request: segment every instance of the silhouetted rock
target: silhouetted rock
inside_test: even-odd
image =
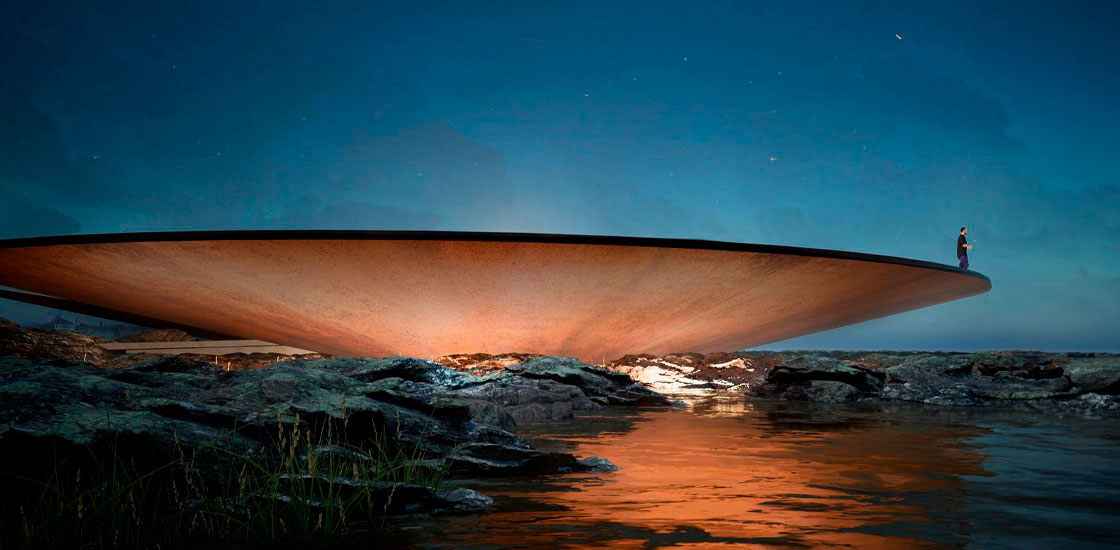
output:
[[[767,383],[782,386],[805,384],[815,381],[833,381],[853,386],[863,392],[873,392],[882,389],[884,374],[855,364],[849,364],[833,358],[808,355],[810,356],[795,356],[770,370],[766,377]]]
[[[469,444],[458,447],[445,460],[450,466],[450,471],[454,474],[469,477],[486,477],[518,475],[538,475],[542,474],[593,471],[608,471],[618,468],[605,459],[594,457],[581,461],[567,453],[542,451],[489,444]]]

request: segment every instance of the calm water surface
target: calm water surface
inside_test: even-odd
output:
[[[585,415],[570,423],[526,425],[518,430],[539,448],[607,458],[620,467],[618,472],[556,476],[541,479],[455,482],[495,496],[495,512],[487,515],[451,516],[400,521],[390,536],[394,544],[419,548],[736,548],[1116,548],[1120,539],[1120,420],[984,409],[909,405],[828,405],[700,399],[679,410],[615,410]]]

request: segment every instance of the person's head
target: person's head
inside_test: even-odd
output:
[[[968,231],[966,227],[961,227],[960,232],[963,235],[967,235]]]

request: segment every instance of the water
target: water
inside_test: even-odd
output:
[[[539,448],[607,458],[620,467],[618,472],[556,476],[542,479],[456,482],[496,497],[492,514],[410,519],[396,522],[387,542],[419,548],[531,548],[535,547],[684,548],[1114,548],[1120,539],[1120,420],[972,408],[869,404],[834,405],[701,399],[685,410],[613,410],[581,416],[571,423],[527,425],[518,430]]]

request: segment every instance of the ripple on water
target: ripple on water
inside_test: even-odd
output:
[[[1115,436],[1118,420],[1044,416],[1003,410],[899,404],[830,405],[709,399],[693,401],[687,410],[612,410],[581,416],[571,423],[526,425],[519,430],[540,448],[608,458],[621,468],[617,472],[560,476],[534,480],[458,481],[496,497],[493,514],[420,518],[399,522],[386,535],[399,544],[423,548],[522,548],[545,547],[646,548],[801,548],[826,547],[921,548],[1008,548],[1111,547],[1120,532],[1120,443]]]

